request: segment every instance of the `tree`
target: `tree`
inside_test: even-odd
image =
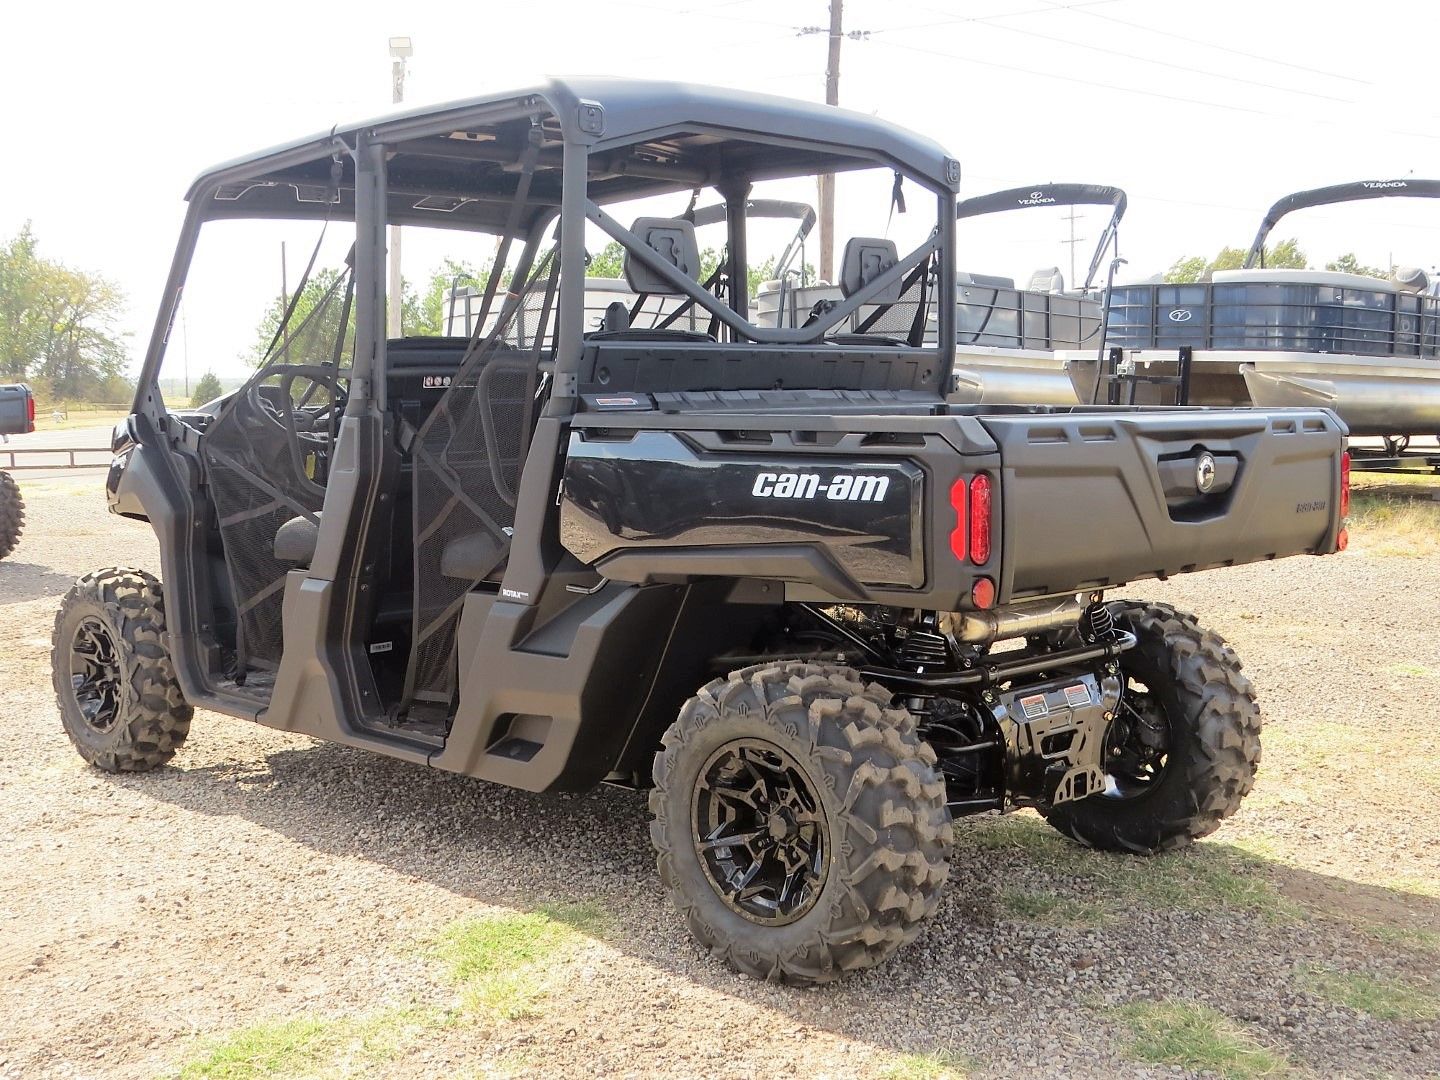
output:
[[[124,296],[115,285],[100,275],[71,269],[39,255],[37,242],[28,223],[0,249],[0,377],[30,382],[45,397],[91,401],[123,393],[128,351],[116,324],[124,308]]]
[[[224,392],[223,387],[218,377],[213,372],[207,371],[200,379],[196,385],[191,401],[192,407],[198,407],[218,397]]]
[[[1191,283],[1205,280],[1206,276],[1216,271],[1238,269],[1242,267],[1248,249],[1224,246],[1213,259],[1207,260],[1202,256],[1183,256],[1174,262],[1164,276],[1164,280],[1169,283]],[[1263,265],[1268,268],[1305,269],[1308,264],[1304,252],[1299,249],[1297,241],[1293,239],[1286,239],[1264,249]]]
[[[612,240],[598,253],[589,256],[586,271],[588,277],[623,278],[624,249],[620,242]]]
[[[1335,260],[1327,263],[1325,269],[1329,271],[1334,271],[1372,277],[1382,279],[1390,279],[1391,271],[1368,266],[1361,264],[1354,253],[1344,253]]]
[[[252,353],[253,361],[257,367],[283,351],[289,363],[299,364],[328,362],[334,358],[346,290],[339,269],[326,267],[315,271],[305,283],[298,297],[291,297],[294,306],[284,334],[278,333],[288,304],[286,297],[276,296],[265,311],[257,328]],[[345,330],[346,341],[339,352],[342,363],[348,361],[353,344],[355,313],[352,303]]]

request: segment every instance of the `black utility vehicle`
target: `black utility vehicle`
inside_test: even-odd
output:
[[[55,685],[66,730],[85,759],[109,771],[152,769],[172,758],[198,706],[532,791],[586,789],[603,781],[648,788],[661,878],[700,942],[739,972],[815,983],[876,963],[916,935],[948,878],[953,816],[1028,806],[1086,845],[1151,854],[1211,833],[1251,788],[1259,755],[1260,713],[1234,653],[1190,616],[1156,604],[1103,600],[1103,591],[1137,579],[1344,547],[1344,430],[1330,412],[951,407],[944,404],[956,343],[954,241],[959,164],[935,144],[866,115],[745,93],[671,84],[571,81],[385,118],[239,160],[202,176],[189,193],[189,211],[131,417],[117,429],[108,489],[114,512],[151,522],[160,540],[164,580],[113,568],[82,577],[66,597],[54,630]],[[217,219],[316,219],[318,229],[354,229],[354,251],[303,320],[287,312],[265,365],[210,411],[167,413],[155,380],[197,237]],[[869,190],[877,228],[844,244],[840,299],[818,303],[802,327],[758,326],[747,313],[747,202],[806,194],[819,174],[839,174],[841,202]],[[476,230],[499,238],[495,262],[472,338],[385,338],[386,225]],[[586,228],[592,249],[618,239],[635,302],[585,317]],[[702,277],[692,210],[713,195],[727,204],[727,243],[718,267]]]
[[[35,431],[36,406],[33,393],[27,384],[0,384],[0,435],[25,434]],[[9,473],[0,469],[0,559],[9,556],[18,544],[25,522],[25,505],[17,483]]]

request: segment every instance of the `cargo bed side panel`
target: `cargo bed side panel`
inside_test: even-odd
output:
[[[1307,552],[1334,552],[1338,533],[1339,454],[1344,444],[1344,429],[1329,411],[1178,410],[1158,413],[1078,413],[1065,416],[984,418],[983,422],[1001,448],[1003,515],[1001,600],[1006,601]]]

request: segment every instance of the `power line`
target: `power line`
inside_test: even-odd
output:
[[[1056,72],[1005,64],[994,61],[882,39],[872,42],[883,46],[1059,81],[1089,86],[1135,96],[1142,96],[1226,111],[1327,126],[1353,126],[1342,122],[1313,117],[1296,116],[1271,110],[1188,97],[1135,87],[1123,86]],[[1375,128],[1388,134],[1433,140],[1440,139],[1440,134],[1389,128]]]
[[[1027,15],[1056,12],[1115,3],[1120,0],[1079,0],[1079,2],[1068,4],[1053,4],[1047,7],[1031,8],[1020,11],[997,13],[979,16],[948,17],[939,21],[915,24],[907,24],[885,28],[873,32],[897,32],[924,29],[968,23],[989,23],[998,19],[1022,17]],[[949,14],[938,9],[915,5],[915,10],[928,11],[937,14]]]
[[[1249,59],[1368,86],[1373,84],[1367,80],[1347,75],[1248,52],[1233,47],[1206,41],[1105,14],[1086,10],[1078,10],[1081,5],[1067,5],[1041,0],[1052,10],[1076,10],[1078,14],[1128,27],[1200,47],[1227,53]]]
[[[984,20],[975,20],[987,28],[1084,49],[1113,56],[1225,81],[1344,104],[1357,104],[1354,100],[1302,89],[1293,88],[1163,60],[1098,45],[1073,40]],[[1064,10],[1074,10],[1068,6]],[[1058,7],[1050,10],[1063,10]]]

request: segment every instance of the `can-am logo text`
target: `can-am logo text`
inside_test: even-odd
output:
[[[1408,186],[1406,181],[1402,180],[1393,180],[1391,181],[1365,181],[1361,182],[1361,186],[1370,189],[1404,188]]]
[[[763,472],[756,476],[751,492],[754,497],[786,499],[815,499],[821,496],[833,501],[884,501],[891,478],[885,476],[840,474],[823,483],[819,474],[787,472],[783,473]]]

